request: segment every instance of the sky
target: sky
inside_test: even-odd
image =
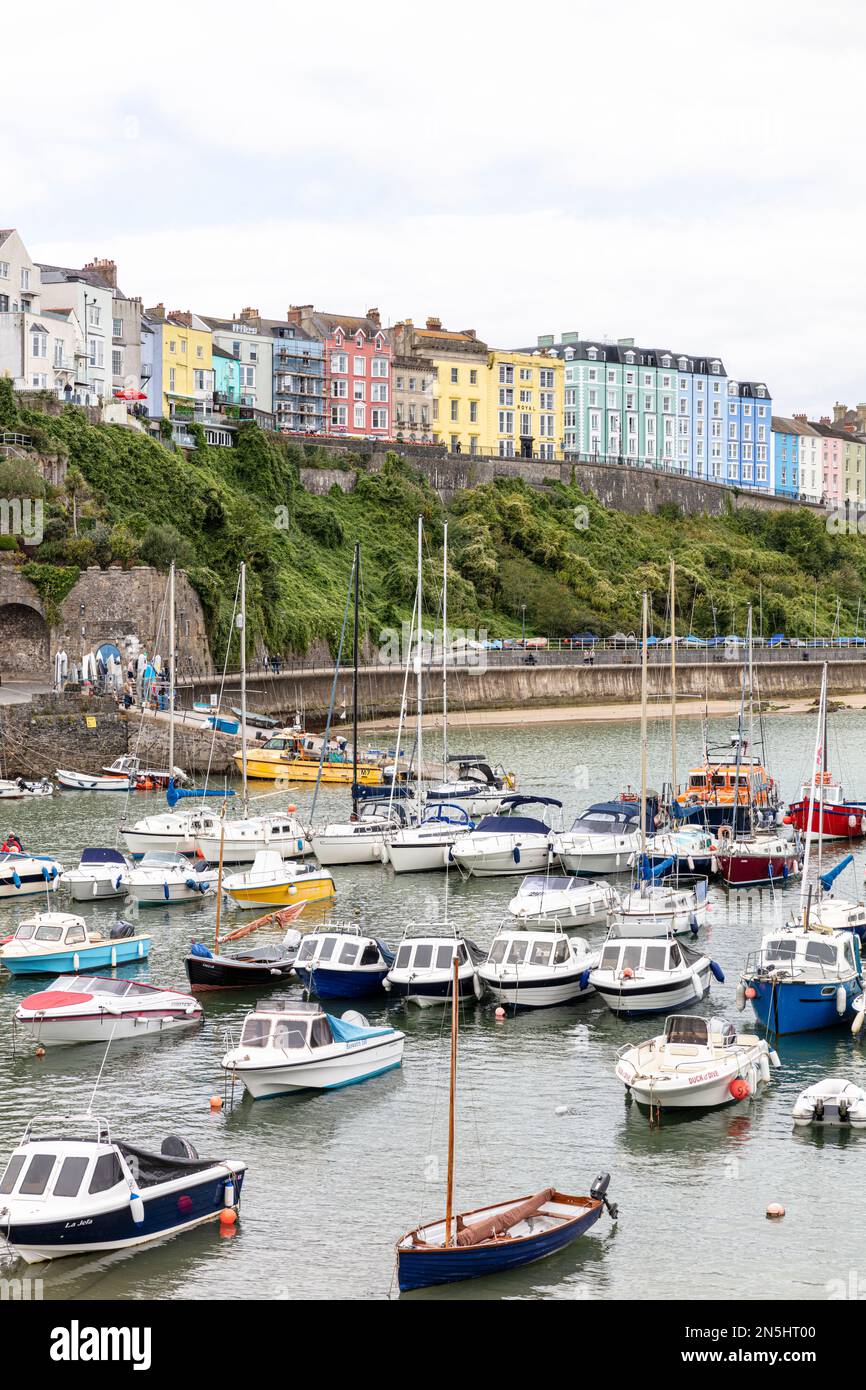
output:
[[[17,227],[34,259],[77,266],[97,256],[115,259],[123,292],[172,308],[228,316],[249,305],[275,318],[297,303],[350,313],[377,306],[385,323],[435,314],[450,328],[472,327],[492,346],[517,347],[565,330],[723,359],[729,376],[767,381],[777,414],[831,414],[833,403],[866,400],[862,339],[863,259],[866,8],[856,0],[731,0],[723,6],[637,0],[547,0],[540,8],[507,0],[437,0],[436,5],[332,0],[328,6],[213,0],[203,8],[154,0],[139,11],[91,0],[83,23],[55,0],[44,0],[36,24],[24,5],[4,13],[4,65],[0,103],[0,225]]]

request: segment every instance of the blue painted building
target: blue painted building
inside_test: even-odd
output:
[[[240,375],[241,367],[240,360],[224,348],[214,344],[212,351],[214,378],[215,401],[221,404],[232,405],[240,405],[242,396]]]
[[[797,498],[800,494],[799,442],[799,430],[795,420],[773,416],[772,422],[773,490],[781,495]]]
[[[727,396],[724,434],[725,464],[723,481],[732,486],[770,493],[773,489],[772,430],[772,402],[768,388],[764,382],[739,382],[729,379],[727,383]]]

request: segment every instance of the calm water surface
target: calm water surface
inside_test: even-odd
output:
[[[781,1041],[782,1067],[761,1099],[651,1129],[613,1074],[617,1046],[658,1032],[657,1022],[620,1022],[592,1001],[496,1022],[491,1006],[468,1006],[461,1024],[457,1204],[465,1209],[551,1185],[584,1193],[599,1170],[609,1170],[621,1217],[615,1228],[605,1216],[591,1235],[558,1257],[509,1275],[415,1294],[411,1298],[820,1298],[862,1264],[862,1225],[856,1207],[866,1152],[866,1135],[794,1135],[789,1111],[800,1089],[823,1076],[841,1075],[866,1086],[864,1052],[845,1028]],[[393,1241],[403,1230],[444,1209],[448,1039],[444,1011],[368,1007],[367,1015],[391,1019],[408,1034],[403,1069],[341,1092],[254,1103],[242,1098],[230,1112],[211,1114],[207,1098],[222,1087],[222,1027],[239,1026],[254,997],[201,995],[207,1021],[197,1033],[111,1047],[96,1104],[122,1138],[157,1148],[166,1132],[184,1133],[204,1156],[242,1158],[249,1164],[238,1233],[225,1239],[213,1224],[143,1251],[61,1260],[39,1268],[47,1298],[385,1298],[393,1291]],[[451,749],[469,746],[517,772],[520,789],[561,798],[567,822],[590,801],[606,799],[639,776],[638,727],[613,723],[451,733]],[[32,1114],[56,1107],[66,1112],[87,1109],[104,1053],[102,1046],[53,1049],[42,1059],[12,1051],[11,1017],[19,1000],[39,985],[5,976],[0,984],[0,1156],[3,1162]],[[400,876],[377,865],[338,869],[336,919],[359,918],[393,945],[408,922],[444,918],[446,875]],[[4,830],[72,865],[85,845],[114,843],[122,796],[64,793],[50,805],[11,803],[0,808]],[[732,895],[714,887],[702,939],[727,974],[701,1011],[738,1018],[733,999],[738,969],[765,929],[782,916],[799,889]],[[138,919],[154,936],[149,961],[126,972],[162,984],[186,985],[182,961],[192,933],[208,936],[216,913],[213,904],[143,910]],[[447,911],[480,945],[490,943],[518,879],[461,882],[450,876]],[[768,758],[787,798],[808,772],[814,738],[813,718],[774,715],[767,726]],[[865,715],[847,711],[832,721],[830,764],[844,775],[847,795],[866,795]],[[700,755],[700,721],[680,722],[679,776]],[[650,777],[659,785],[670,768],[662,722],[651,732]],[[346,791],[324,789],[316,819],[346,814]],[[841,875],[838,891],[860,897],[865,851],[855,850],[856,868]],[[33,897],[18,905],[0,904],[2,931],[42,904]],[[161,796],[135,796],[136,817],[165,805]],[[786,1220],[772,1224],[763,1215],[770,1200],[786,1204]],[[733,721],[712,724],[711,742],[725,742]],[[85,909],[94,924],[110,923],[114,910]],[[300,788],[292,798],[306,814],[311,794]]]

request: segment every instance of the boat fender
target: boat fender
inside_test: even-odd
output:
[[[858,1036],[862,1029],[864,1021],[864,1010],[860,1009],[856,1014],[852,1024],[852,1033],[854,1036]]]
[[[297,840],[297,845],[298,851],[302,851],[304,847],[303,839],[299,837]]]
[[[137,1225],[143,1224],[145,1219],[145,1212],[143,1199],[140,1194],[132,1190],[130,1193],[130,1207],[133,1221]]]
[[[717,860],[715,854],[711,858],[711,872],[714,874],[718,872],[718,865]]]
[[[853,814],[848,816],[848,824],[851,829],[855,828],[856,824],[856,818]]]
[[[770,1062],[767,1054],[763,1053],[760,1058],[760,1076],[763,1083],[768,1083],[770,1079]]]
[[[210,884],[208,880],[198,885],[201,894],[205,894],[209,892],[210,888]]]
[[[866,815],[861,817],[860,824],[861,833],[866,835]]]
[[[745,989],[745,995],[746,999],[750,1000],[754,1000],[757,996],[757,990],[752,986],[747,986]]]
[[[79,955],[76,951],[73,955],[73,971],[77,973],[79,969]]]
[[[473,988],[475,995],[478,1000],[482,999],[483,989],[482,983],[476,973],[473,978]]]
[[[521,858],[519,846],[515,846],[512,852],[513,856],[514,863],[518,865],[521,861]]]
[[[581,991],[585,991],[589,987],[590,975],[591,971],[590,968],[586,968],[581,974],[579,982]]]
[[[12,874],[12,880],[13,884],[16,889],[20,889],[21,885],[21,881],[20,877],[15,869],[13,869]]]
[[[731,1082],[729,1086],[729,1092],[735,1101],[741,1101],[749,1097],[750,1091],[749,1083],[743,1077],[736,1077]]]
[[[695,865],[693,856],[689,855],[687,862],[689,870],[694,873]]]
[[[823,1121],[824,1117],[824,1101],[822,1097],[816,1097],[814,1104],[814,1119],[817,1121]]]
[[[41,865],[41,872],[43,877],[46,882],[50,881],[52,876],[48,869],[46,865]]]
[[[235,1204],[235,1190],[233,1181],[227,1180],[224,1187],[224,1208],[233,1208]]]
[[[736,1006],[739,1011],[743,1011],[745,1009],[746,999],[746,993],[744,985],[741,983],[737,985],[736,994]]]
[[[691,972],[691,977],[695,993],[697,999],[702,999],[704,994],[704,989],[700,974],[696,967]]]
[[[622,978],[627,979],[634,979],[634,970],[630,967],[625,967],[621,973]]]
[[[848,1099],[844,1096],[840,1095],[837,1100],[839,1119],[844,1122],[848,1120],[849,1114]]]
[[[699,928],[698,920],[695,914],[691,913],[689,920],[689,927],[692,934],[696,936]]]
[[[112,945],[110,959],[112,968],[116,967],[117,961],[117,956],[116,947]]]
[[[847,1006],[847,993],[844,985],[840,984],[837,988],[835,997],[836,1001],[836,1012],[841,1017],[846,1012]]]
[[[169,899],[170,893],[168,882],[164,881],[163,885],[163,889],[164,899],[167,900]]]
[[[710,959],[710,969],[715,979],[720,983],[725,983],[725,976],[721,966],[716,962]]]
[[[199,886],[194,879],[189,878],[185,880],[185,885],[188,889],[193,890]],[[168,896],[167,891],[165,896]],[[165,884],[164,887],[168,887]]]
[[[781,1067],[781,1062],[778,1053],[774,1049],[769,1051],[769,1057],[771,1062],[774,1067]]]

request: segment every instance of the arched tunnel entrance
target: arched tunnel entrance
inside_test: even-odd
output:
[[[27,679],[35,681],[43,681],[51,677],[49,629],[43,617],[34,608],[21,604],[8,603],[0,605],[0,679]]]

